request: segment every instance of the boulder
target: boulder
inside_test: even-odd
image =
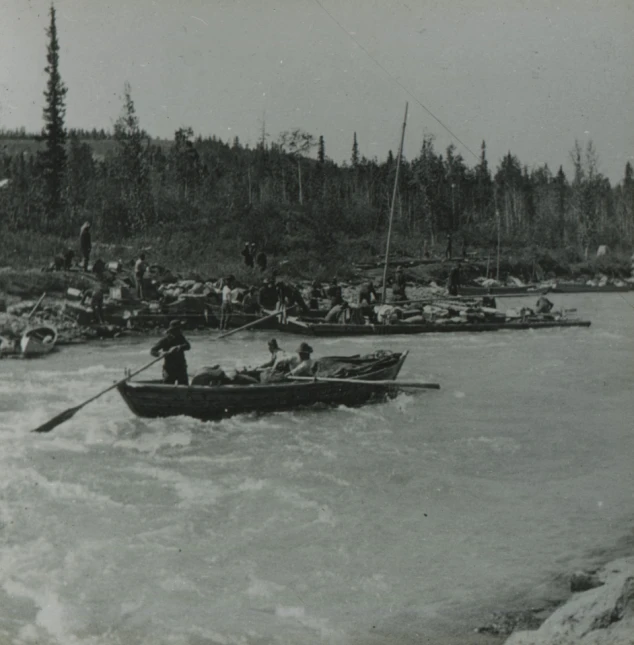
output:
[[[603,585],[604,584],[599,578],[595,571],[577,571],[571,575],[570,582],[570,591],[576,593],[586,591]]]
[[[613,561],[598,572],[596,578],[602,585],[574,595],[548,618],[537,630],[516,632],[507,639],[504,645],[625,645],[634,643],[634,557]]]

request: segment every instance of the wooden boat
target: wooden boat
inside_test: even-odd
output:
[[[552,293],[621,293],[630,291],[633,288],[629,285],[624,285],[620,286],[612,284],[607,284],[602,286],[570,283],[558,283],[549,288]]]
[[[540,289],[534,285],[525,285],[523,286],[494,286],[490,287],[478,286],[460,286],[459,293],[462,296],[481,296],[485,295],[500,296],[515,296],[536,295],[540,295]]]
[[[516,330],[539,329],[561,327],[590,327],[591,321],[571,319],[556,319],[531,318],[509,321],[461,322],[407,323],[374,325],[314,323],[289,318],[287,324],[278,326],[278,330],[297,334],[321,336],[395,335],[400,334],[489,332],[503,330]]]
[[[217,420],[244,413],[264,413],[296,409],[317,404],[354,406],[373,401],[382,400],[397,393],[398,387],[383,383],[374,385],[364,381],[374,381],[395,380],[407,356],[408,351],[401,353],[389,353],[360,369],[356,377],[364,382],[355,382],[355,376],[340,382],[322,381],[292,381],[247,385],[187,386],[167,385],[154,381],[127,381],[116,388],[133,413],[141,417],[152,418],[184,415],[206,421]],[[331,357],[322,361],[330,361],[329,367],[332,374],[332,362],[339,360],[344,363],[357,360],[364,361],[363,357]]]
[[[21,352],[24,357],[36,357],[50,353],[54,348],[57,338],[57,331],[54,327],[42,325],[37,327],[28,328],[23,333],[20,343]]]

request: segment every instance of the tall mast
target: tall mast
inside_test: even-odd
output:
[[[383,277],[382,303],[386,303],[387,276],[389,260],[389,255],[392,227],[395,204],[397,194],[399,171],[402,154],[404,139],[407,118],[408,108],[408,103],[406,103],[404,119],[402,127],[402,132],[399,149],[397,157],[396,169],[394,186],[390,212],[389,226],[386,247],[385,263]]]

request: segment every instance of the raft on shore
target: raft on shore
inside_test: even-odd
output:
[[[395,395],[398,390],[398,384],[395,380],[407,356],[408,351],[401,353],[378,353],[375,357],[329,357],[328,367],[332,370],[332,362],[339,360],[343,365],[352,361],[363,361],[358,376],[351,376],[335,382],[319,380],[301,381],[287,381],[261,384],[197,386],[166,385],[156,381],[126,381],[116,388],[132,412],[139,417],[153,418],[185,415],[205,421],[213,421],[239,414],[284,411],[318,404],[355,406]],[[367,381],[381,381],[374,385]],[[355,378],[363,380],[355,382]]]

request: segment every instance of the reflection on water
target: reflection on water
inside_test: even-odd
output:
[[[115,392],[105,395],[45,437],[27,432],[52,415],[91,396],[122,376],[124,369],[149,362],[149,340],[70,348],[35,362],[3,360],[0,364],[0,527],[4,547],[0,552],[0,635],[27,643],[137,643],[260,643],[361,642],[371,634],[376,644],[427,633],[469,632],[490,608],[515,601],[590,557],[601,560],[631,527],[634,475],[631,466],[634,369],[634,299],[628,294],[629,305],[621,296],[565,296],[556,301],[577,308],[593,320],[592,328],[473,335],[338,339],[313,342],[317,354],[366,353],[380,347],[411,351],[401,377],[441,382],[441,391],[400,394],[394,401],[368,407],[241,417],[207,425],[190,419],[143,420],[134,418]],[[228,367],[266,360],[266,334],[259,332],[216,342],[205,336],[193,336],[189,370],[218,362]],[[281,345],[293,350],[298,338],[277,337]]]

